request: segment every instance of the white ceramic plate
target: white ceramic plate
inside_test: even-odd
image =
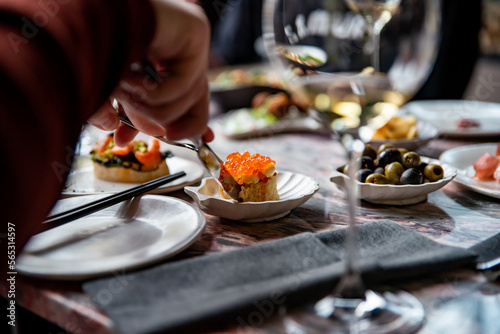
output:
[[[488,181],[480,181],[474,178],[475,172],[472,165],[485,153],[488,152],[494,156],[497,148],[497,143],[489,143],[485,144],[470,145],[447,150],[440,155],[440,160],[458,169],[458,174],[454,181],[460,184],[466,188],[481,194],[496,198],[500,198],[500,183],[494,180]]]
[[[364,183],[359,183],[359,197],[364,200],[376,204],[399,205],[406,205],[418,203],[426,200],[428,194],[437,190],[443,187],[447,184],[457,175],[457,171],[453,167],[449,166],[438,160],[432,159],[425,157],[421,157],[423,162],[438,164],[442,166],[444,171],[444,176],[441,180],[434,182],[417,185],[387,185]],[[330,180],[341,188],[345,190],[348,176],[335,170]]]
[[[185,192],[194,199],[199,208],[206,213],[228,219],[249,223],[268,221],[280,218],[288,214],[293,209],[306,202],[319,188],[319,184],[313,179],[304,175],[287,172],[278,172],[277,187],[280,200],[276,201],[238,203],[220,197],[217,182],[212,178],[207,178],[203,179],[200,186],[196,187],[186,187]]]
[[[16,269],[21,273],[32,276],[56,279],[79,279],[108,274],[119,274],[118,271],[134,269],[171,257],[189,247],[202,233],[206,224],[205,217],[196,207],[184,201],[166,196],[145,195],[136,199],[121,203],[32,237],[16,262]],[[59,201],[52,212],[54,214],[106,196],[100,195],[93,195],[63,199]]]
[[[294,115],[274,121],[273,123],[266,122],[265,118],[255,118],[250,113],[251,108],[242,108],[230,111],[217,119],[215,124],[216,128],[229,138],[234,139],[241,139],[259,136],[268,136],[281,133],[300,132],[316,132],[325,131],[325,128],[319,123],[310,117],[298,113]]]
[[[500,134],[500,104],[480,101],[450,100],[430,100],[428,101],[414,101],[409,103],[402,108],[400,112],[404,114],[408,113],[414,115],[419,119],[431,123],[437,127],[442,135],[453,137],[467,137],[492,136]],[[458,121],[462,119],[470,119],[478,122],[480,127],[466,128],[462,129],[457,126]]]
[[[430,123],[422,121],[417,122],[418,135],[415,139],[387,140],[382,140],[370,141],[369,144],[376,149],[381,145],[386,143],[391,144],[395,147],[400,147],[405,148],[411,151],[419,148],[427,144],[431,140],[437,138],[440,134],[439,130],[437,127]]]
[[[111,182],[98,179],[94,175],[92,163],[89,157],[79,157],[80,161],[71,172],[69,176],[64,189],[61,195],[68,196],[98,194],[110,194],[126,190],[139,185],[135,183],[127,183]],[[186,186],[198,182],[204,175],[205,171],[203,167],[195,162],[174,156],[166,160],[171,174],[184,171],[186,175],[171,182],[148,193],[159,194],[170,192],[181,189]]]

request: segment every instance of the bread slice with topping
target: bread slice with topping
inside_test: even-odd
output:
[[[224,186],[224,176],[229,173],[241,187],[239,197],[241,202],[258,202],[279,200],[279,195],[277,189],[277,173],[275,167],[275,161],[267,157],[256,154],[251,155],[248,151],[240,153],[236,152],[228,155],[226,161],[221,166],[221,174],[219,180]],[[223,198],[231,199],[221,188],[220,193]]]

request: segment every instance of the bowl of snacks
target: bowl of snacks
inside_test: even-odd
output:
[[[385,143],[389,143],[396,147],[405,148],[409,150],[414,150],[427,144],[431,140],[438,137],[440,133],[437,127],[430,123],[419,120],[413,115],[406,115],[404,116],[394,116],[387,121],[384,125],[375,130],[369,142],[369,144],[375,148],[379,147]]]
[[[390,144],[382,144],[377,151],[368,143],[362,157],[358,158],[359,169],[355,175],[359,188],[359,198],[370,203],[392,205],[404,205],[415,204],[426,200],[428,194],[445,186],[457,175],[457,171],[452,167],[442,163],[438,160],[421,156],[415,152],[402,148],[397,148]],[[349,165],[338,167],[332,174],[330,180],[341,188],[345,190],[349,177]]]

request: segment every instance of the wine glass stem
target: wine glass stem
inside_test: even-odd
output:
[[[359,203],[358,188],[356,181],[356,174],[359,169],[358,163],[358,159],[362,154],[364,146],[360,140],[356,139],[347,144],[345,143],[348,154],[348,179],[347,183],[348,209],[348,226],[346,236],[345,274],[337,288],[337,293],[345,298],[363,298],[364,294],[364,288],[360,272],[358,266],[359,251],[358,246],[358,232],[356,224],[356,214]]]
[[[372,38],[373,49],[372,56],[372,65],[375,71],[376,72],[380,72],[380,31],[377,31],[377,29],[373,29],[375,30],[371,32]]]

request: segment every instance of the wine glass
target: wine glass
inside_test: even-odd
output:
[[[376,72],[380,72],[380,34],[385,25],[391,20],[393,15],[398,11],[401,1],[402,0],[344,0],[351,10],[362,15],[366,22],[367,27],[367,31],[371,39],[371,45],[372,49],[371,53],[372,57],[372,66]]]
[[[358,206],[357,187],[355,176],[358,166],[357,159],[362,155],[366,142],[370,140],[375,129],[386,123],[421,87],[429,75],[434,65],[439,37],[440,15],[439,1],[431,0],[366,1],[344,0],[266,0],[263,9],[263,41],[272,66],[279,71],[284,83],[298,101],[309,106],[312,115],[321,121],[330,129],[334,138],[340,140],[347,153],[349,181],[347,185],[349,225],[346,236],[345,273],[337,286],[332,288],[332,293],[321,300],[303,306],[294,312],[287,311],[284,317],[286,328],[293,333],[336,333],[353,332],[366,333],[413,332],[421,326],[425,315],[422,305],[411,294],[402,291],[382,294],[365,289],[358,266],[358,250],[355,217]],[[376,44],[376,48],[366,46],[370,43]]]

